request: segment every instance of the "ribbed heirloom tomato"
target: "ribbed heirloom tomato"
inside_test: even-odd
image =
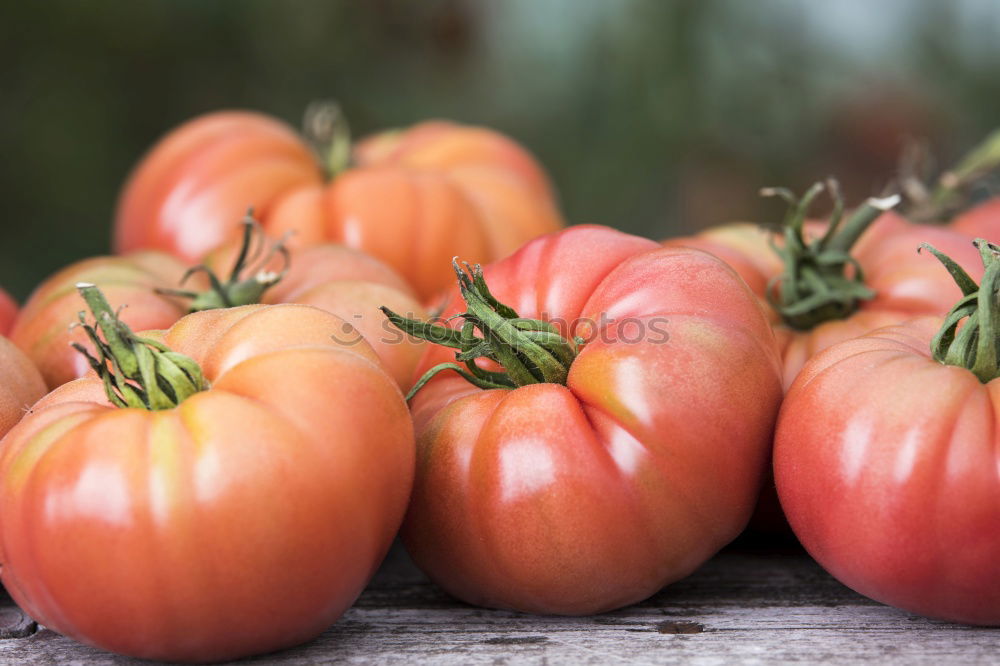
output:
[[[11,340],[27,354],[40,370],[49,388],[53,389],[86,373],[88,369],[87,361],[70,346],[71,342],[86,342],[87,338],[82,328],[70,326],[77,322],[82,303],[75,286],[80,281],[99,285],[114,309],[121,308],[121,319],[138,330],[168,328],[188,310],[181,300],[157,293],[155,289],[176,285],[184,274],[187,266],[169,254],[153,251],[139,251],[123,256],[94,257],[73,263],[44,280],[33,292],[15,320],[10,335]]]
[[[269,304],[296,303],[315,306],[338,316],[350,324],[343,331],[332,331],[346,344],[363,339],[372,347],[389,373],[405,391],[412,385],[414,371],[424,348],[423,341],[401,335],[387,323],[378,310],[381,305],[420,319],[427,315],[411,287],[389,266],[364,253],[339,244],[325,243],[291,250],[283,263],[278,257],[262,257],[248,270],[237,261],[240,250],[236,242],[215,250],[207,259],[206,266],[220,275],[225,268],[238,276],[248,274],[224,286],[224,293],[209,291],[197,296],[194,303],[196,308],[213,307],[260,302]],[[257,244],[266,243],[265,239],[257,237]]]
[[[890,210],[899,198],[870,199],[840,225],[842,206],[834,184],[830,185],[837,207],[829,224],[805,221],[809,206],[824,187],[818,183],[797,203],[784,191],[779,192],[793,203],[776,246],[772,246],[771,234],[750,223],[732,224],[710,229],[693,237],[672,239],[666,245],[695,247],[715,254],[731,265],[768,307],[783,356],[783,382],[787,389],[807,359],[831,345],[919,315],[943,315],[961,294],[946,272],[927,255],[918,254],[917,249],[924,241],[934,244],[978,276],[980,262],[967,234],[933,225],[912,224]]]
[[[438,121],[421,123],[408,130],[382,133],[362,142],[353,150],[354,168],[344,169],[351,152],[341,116],[333,107],[318,106],[307,119],[326,163],[321,166],[303,140],[283,123],[262,114],[231,111],[213,113],[192,120],[164,137],[136,168],[122,192],[115,224],[115,248],[120,253],[142,248],[162,249],[194,262],[235,233],[234,222],[250,204],[257,210],[267,231],[275,236],[294,229],[293,245],[335,241],[369,253],[396,269],[425,300],[451,283],[447,260],[457,254],[485,262],[508,254],[529,239],[562,225],[546,175],[531,156],[513,141],[491,130]],[[333,179],[324,184],[324,168]]]
[[[855,590],[882,602],[925,615],[976,624],[1000,625],[1000,482],[1000,436],[996,427],[1000,406],[1000,387],[997,342],[1000,331],[1000,248],[978,240],[986,266],[981,286],[941,254],[964,294],[945,319],[927,317],[874,331],[862,337],[835,345],[808,362],[784,399],[775,444],[775,476],[782,506],[799,540],[830,573]]]
[[[402,537],[413,559],[443,588],[468,603],[540,613],[583,614],[600,612],[642,600],[670,582],[688,574],[740,532],[750,514],[768,463],[772,429],[781,395],[779,360],[773,334],[752,293],[731,269],[711,255],[696,250],[663,248],[654,242],[602,227],[580,226],[533,240],[513,255],[480,271],[463,272],[442,318],[460,315],[445,328],[389,315],[393,322],[414,335],[458,349],[458,361],[419,385],[411,404],[418,440],[417,478]],[[427,370],[451,357],[445,346],[430,346],[420,368]]]
[[[103,378],[89,377],[65,384],[42,400],[4,439],[0,461],[0,555],[3,583],[20,606],[39,622],[74,639],[127,655],[160,660],[215,661],[275,650],[311,639],[335,621],[356,598],[384,556],[403,517],[412,482],[414,458],[412,426],[402,394],[366,344],[340,345],[329,334],[345,322],[319,309],[300,305],[250,306],[197,313],[183,318],[167,331],[140,338],[119,323],[97,291],[83,287],[105,341],[93,362]]]
[[[385,304],[420,317],[424,312],[411,287],[391,268],[362,252],[338,245],[325,244],[288,252],[280,242],[271,243],[263,237],[252,218],[244,218],[242,238],[211,253],[205,264],[190,271],[176,258],[158,251],[141,251],[120,257],[97,257],[74,263],[45,280],[32,295],[16,321],[11,338],[39,365],[51,389],[87,373],[87,361],[70,347],[70,342],[87,340],[82,328],[70,326],[77,322],[80,302],[74,285],[81,280],[99,285],[113,306],[122,306],[121,319],[135,328],[167,328],[188,311],[264,303],[293,302],[317,306],[350,322],[345,331],[330,331],[345,341],[366,339],[401,387],[408,390],[423,343],[388,332],[377,307]]]

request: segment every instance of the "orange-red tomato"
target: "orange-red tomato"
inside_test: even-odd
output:
[[[1000,197],[992,197],[979,204],[959,214],[952,220],[950,227],[973,238],[983,238],[989,241],[1000,241]]]
[[[950,255],[976,278],[982,274],[979,256],[967,235],[941,227],[911,224],[895,213],[885,212],[860,237],[851,252],[863,269],[865,285],[876,292],[873,299],[860,302],[857,312],[845,318],[826,321],[808,330],[796,330],[783,323],[778,313],[767,304],[766,291],[768,283],[782,272],[782,262],[770,245],[770,234],[754,224],[740,223],[713,228],[692,237],[667,240],[666,245],[695,247],[716,254],[734,268],[764,303],[772,319],[782,352],[784,366],[783,380],[787,389],[809,357],[836,343],[862,335],[874,329],[922,315],[943,315],[961,294],[948,274],[932,256],[917,251],[921,243],[928,242]],[[818,237],[826,226],[818,223],[809,223],[806,228],[807,234]]]
[[[0,288],[0,335],[7,335],[18,312],[18,304],[6,291]]]
[[[252,204],[267,231],[276,235],[295,228],[294,246],[334,240],[362,250],[388,263],[412,284],[423,301],[451,283],[449,260],[456,254],[478,262],[502,257],[527,240],[562,226],[546,176],[526,151],[511,140],[490,130],[439,122],[422,123],[407,131],[383,134],[360,143],[355,153],[357,165],[324,184],[320,167],[302,140],[285,124],[261,114],[229,111],[206,115],[184,124],[163,138],[138,165],[123,190],[115,223],[115,248],[119,253],[147,247],[171,251],[193,262],[231,236],[241,215]]]
[[[602,227],[579,226],[533,240],[512,256],[484,268],[485,279],[495,297],[524,317],[547,320],[565,337],[577,335],[586,341],[569,367],[566,383],[536,383],[514,388],[481,389],[450,371],[441,373],[417,392],[411,403],[418,440],[417,478],[402,537],[414,560],[445,590],[469,603],[539,613],[584,614],[600,612],[643,600],[666,584],[687,575],[740,532],[749,517],[768,463],[773,424],[781,397],[780,361],[772,332],[753,295],[731,269],[711,255],[696,250],[660,247],[654,242]],[[423,371],[452,357],[450,350],[432,345],[420,365]],[[443,317],[465,312],[466,306],[454,292]]]
[[[16,318],[10,334],[11,340],[26,353],[38,367],[50,389],[82,376],[89,370],[86,360],[70,346],[71,342],[86,344],[88,339],[83,330],[75,326],[83,304],[75,287],[78,282],[94,283],[101,287],[112,306],[121,309],[121,319],[136,330],[168,328],[188,310],[182,301],[155,293],[154,289],[176,286],[187,267],[171,255],[153,251],[140,251],[119,257],[95,257],[76,262],[52,275],[36,288]]]
[[[46,386],[39,372],[29,358],[5,337],[0,334],[0,409],[0,437],[6,434],[24,415],[30,406],[45,394]]]
[[[345,323],[327,312],[301,305],[255,306],[201,312],[183,318],[158,338],[198,362],[211,385],[172,408],[158,411],[111,407],[97,378],[89,377],[64,385],[46,397],[4,440],[0,469],[0,555],[3,583],[20,606],[41,623],[74,639],[127,655],[160,660],[215,661],[275,650],[311,639],[335,621],[360,593],[386,552],[402,519],[411,487],[414,458],[412,427],[401,393],[366,344],[340,345],[329,334]]]
[[[996,476],[1000,465],[1000,443],[996,424],[1000,406],[1000,380],[983,383],[969,370],[935,361],[930,354],[931,340],[943,320],[928,317],[874,331],[862,337],[834,345],[807,363],[784,400],[775,442],[775,475],[782,506],[799,540],[829,572],[856,591],[883,602],[929,616],[977,624],[1000,625],[1000,488]]]
[[[262,295],[261,303],[297,303],[315,306],[336,315],[350,324],[342,330],[330,331],[346,344],[365,340],[374,349],[387,371],[405,391],[412,385],[414,372],[423,350],[423,342],[403,335],[391,326],[379,310],[380,305],[419,319],[425,319],[427,314],[409,285],[394,271],[385,264],[361,252],[342,245],[325,243],[291,251],[286,275]],[[238,250],[235,243],[220,248],[209,257],[207,264],[221,274],[232,265]],[[282,261],[276,257],[263,267],[280,271]]]

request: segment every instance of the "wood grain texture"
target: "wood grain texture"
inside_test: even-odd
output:
[[[316,641],[292,650],[247,660],[256,664],[356,664],[379,663],[434,664],[650,664],[813,663],[986,664],[1000,660],[1000,629],[966,627],[914,616],[870,601],[840,585],[801,552],[727,551],[713,559],[698,572],[640,604],[616,612],[588,618],[537,617],[511,612],[479,609],[456,602],[427,581],[397,548],[353,609]],[[149,664],[90,649],[43,628],[33,631],[22,638],[0,638],[0,664]],[[0,608],[0,622],[17,625],[18,612],[7,599]]]

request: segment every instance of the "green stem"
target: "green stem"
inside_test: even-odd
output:
[[[438,373],[450,369],[481,389],[514,388],[536,383],[552,383],[565,384],[570,367],[579,350],[580,340],[564,338],[554,326],[542,320],[522,318],[511,308],[494,298],[484,280],[481,266],[460,265],[453,259],[453,267],[457,275],[461,294],[466,304],[466,311],[458,317],[465,321],[460,330],[403,317],[385,307],[381,308],[391,323],[409,335],[457,350],[456,361],[464,364],[464,368],[458,363],[443,363],[432,368],[416,383],[407,396],[407,401]],[[487,359],[502,366],[502,373],[483,370],[475,361],[480,358]]]
[[[85,356],[92,368],[102,380],[109,401],[116,406],[154,410],[169,409],[175,407],[192,395],[207,388],[201,369],[191,358],[173,351],[158,341],[136,336],[111,308],[103,294],[94,284],[78,282],[77,288],[95,318],[97,329],[87,321],[85,312],[79,312],[79,324],[87,334],[94,348],[95,354],[79,343],[72,343],[75,349]]]
[[[979,285],[953,260],[928,244],[923,244],[920,249],[927,249],[942,262],[962,291],[963,296],[946,316],[942,326],[931,342],[932,357],[941,363],[963,367],[971,371],[984,384],[1000,376],[1000,335],[1000,302],[1000,247],[980,238],[973,242],[980,251],[985,270],[983,280]]]
[[[285,245],[286,237],[270,243],[255,218],[251,207],[242,221],[243,231],[241,247],[228,279],[224,283],[208,266],[201,264],[187,270],[181,280],[181,286],[194,274],[200,272],[205,273],[210,283],[210,289],[200,292],[177,289],[157,289],[158,293],[191,300],[190,312],[233,307],[259,303],[267,290],[279,282],[287,273],[290,263],[290,255]],[[285,263],[280,271],[272,271],[265,269],[276,255],[280,255]]]
[[[780,196],[790,204],[783,226],[783,246],[772,242],[772,247],[782,260],[784,267],[782,273],[772,279],[767,286],[768,300],[789,327],[799,330],[809,330],[826,321],[846,318],[856,311],[862,301],[871,299],[876,294],[864,284],[864,276],[859,263],[850,255],[850,250],[872,222],[899,202],[899,196],[868,199],[841,225],[844,207],[837,181],[830,180],[827,184],[816,183],[798,201],[789,190],[774,188],[762,190],[764,196]],[[834,201],[834,209],[825,233],[821,238],[809,242],[804,233],[804,225],[811,204],[823,189],[828,189]]]
[[[897,196],[892,196],[885,198],[878,199],[872,198],[867,200],[859,207],[838,232],[834,236],[829,230],[824,237],[822,245],[826,250],[848,253],[855,243],[869,226],[881,215],[895,206],[901,199]],[[825,240],[832,235],[829,241]]]
[[[334,101],[328,100],[313,102],[306,108],[303,123],[303,132],[323,168],[326,177],[331,180],[350,166],[351,154],[351,138],[349,126],[340,105]]]

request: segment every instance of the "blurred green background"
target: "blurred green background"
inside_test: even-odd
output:
[[[162,133],[196,114],[224,107],[258,108],[296,124],[310,99],[339,98],[357,134],[437,116],[493,126],[523,142],[544,162],[561,194],[562,208],[571,222],[601,222],[654,237],[688,232],[733,218],[767,221],[780,216],[781,207],[756,196],[761,185],[783,184],[799,189],[828,174],[838,175],[853,200],[878,190],[891,175],[905,137],[927,137],[944,164],[985,134],[1000,118],[1000,3],[993,0],[492,0],[241,1],[19,2],[0,3],[0,153],[3,241],[0,245],[0,283],[22,299],[39,280],[72,260],[109,251],[111,220],[119,187],[133,163]]]

